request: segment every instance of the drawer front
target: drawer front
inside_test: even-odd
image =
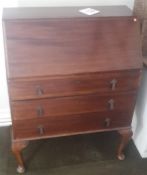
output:
[[[140,75],[140,71],[139,70],[135,70],[133,71],[125,71],[113,72],[99,73],[82,75],[74,76],[55,77],[49,78],[45,78],[38,80],[31,79],[23,80],[10,80],[8,81],[9,85],[9,92],[11,100],[18,100],[31,99],[48,97],[67,96],[83,94],[95,93],[110,92],[132,91],[133,91],[138,88]]]
[[[75,134],[77,133],[92,132],[103,130],[116,129],[124,127],[129,127],[131,124],[132,112],[121,112],[117,111],[119,112],[114,112],[110,113],[106,112],[93,113],[85,114],[80,114],[74,115],[51,117],[45,119],[23,120],[17,121],[13,121],[13,126],[14,138],[17,139],[27,139],[34,138],[50,137]]]
[[[136,96],[134,93],[123,93],[120,95],[115,95],[109,96],[111,95],[101,96],[96,95],[78,96],[71,97],[55,98],[45,99],[39,100],[35,100],[21,101],[11,102],[11,107],[12,115],[14,120],[21,120],[25,119],[38,118],[52,116],[56,116],[67,115],[83,113],[91,112],[106,111],[110,111],[122,110],[120,111],[133,109],[134,107]]]

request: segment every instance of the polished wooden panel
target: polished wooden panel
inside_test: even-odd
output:
[[[89,132],[93,131],[104,130],[117,129],[123,127],[129,127],[129,126],[131,122],[132,112],[128,111],[122,112],[116,111],[118,112],[107,113],[109,112],[89,113],[73,115],[70,115],[49,117],[45,119],[43,118],[34,119],[30,120],[21,120],[13,121],[13,125],[14,137],[16,139],[24,139],[39,138],[47,136],[48,137],[52,137],[60,135],[60,136],[65,135],[75,134],[79,132]],[[107,126],[106,121],[107,118],[109,118],[110,122],[109,126]],[[41,127],[43,131],[39,131]]]
[[[108,27],[111,19],[113,24],[118,27],[126,25],[133,24],[133,28],[134,26],[133,17],[119,17],[119,19],[113,18],[106,18],[104,21],[102,17],[98,18],[88,18],[84,19],[80,18],[59,19],[55,18],[56,19],[40,20],[24,20],[22,21],[18,20],[6,21],[5,24],[7,36],[7,39],[22,40],[27,40],[36,39],[34,40],[41,39],[51,39],[52,42],[55,37],[55,33],[60,41],[64,37],[59,35],[63,33],[63,29],[65,29],[66,35],[69,38],[64,41],[70,41],[70,37],[74,37],[69,35],[73,32],[77,32],[72,34],[75,36],[80,36],[81,33],[80,33],[79,29],[89,26],[90,28],[88,31],[86,28],[86,34],[92,34],[91,32],[95,32],[94,26],[95,27],[96,25],[98,30],[97,33],[98,37],[99,35],[101,30],[103,27],[104,29],[106,33],[113,34],[113,31],[109,30],[109,28],[108,28],[104,28],[105,27],[105,25]],[[127,34],[123,34],[124,36],[128,36]],[[29,26],[29,29],[24,27]],[[67,30],[70,29],[72,28],[72,31]],[[52,44],[54,44],[58,41],[54,40],[55,43]],[[123,20],[126,19],[127,23]],[[107,22],[109,24],[103,24]],[[98,22],[98,24],[95,23]],[[97,34],[93,33],[94,34],[92,35]],[[41,30],[41,35],[40,33]]]
[[[81,9],[88,8],[84,6],[75,6],[73,7],[34,7],[28,7],[30,8],[23,7],[19,8],[15,7],[11,8],[4,8],[3,15],[3,20],[7,21],[8,20],[13,20],[18,19],[22,20],[27,19],[37,19],[64,18],[88,18],[88,16],[81,13],[78,11]],[[116,16],[114,17],[121,16],[132,16],[132,12],[127,6],[123,6],[124,5],[120,6],[89,6],[101,12],[91,16],[90,17],[90,18],[101,17]]]
[[[54,77],[46,77],[38,79],[26,79],[10,80],[8,81],[10,98],[12,100],[37,99],[35,98],[54,97],[67,96],[85,94],[97,93],[100,94],[105,92],[109,92],[111,93],[115,92],[128,91],[136,91],[138,87],[139,83],[140,75],[140,70],[132,70],[130,71],[109,72],[101,73],[90,74],[76,75],[72,75],[61,77],[62,76]],[[116,80],[116,83],[114,88],[113,88],[112,80]]]
[[[141,57],[141,52],[137,49],[140,47],[138,27],[138,22],[134,22],[132,17],[123,17],[118,18],[93,18],[87,19],[83,18],[77,19],[72,18],[64,19],[40,20],[24,21],[12,22],[9,28],[9,22],[5,22],[5,31],[7,38],[7,54],[9,59],[7,60],[8,64],[7,71],[9,78],[38,76],[59,75],[103,71],[135,69],[140,68],[142,63],[139,57]]]
[[[108,111],[110,112],[116,110],[122,110],[120,111],[126,110],[130,110],[134,107],[136,96],[134,93],[121,93],[123,94],[115,95],[116,94],[110,95],[105,95],[101,96],[94,94],[95,95],[79,96],[72,97],[54,98],[36,100],[22,101],[17,101],[11,102],[11,108],[13,119],[16,120],[29,119],[38,117],[38,118],[42,117],[51,116],[55,116],[66,115],[90,112],[104,111]]]
[[[21,152],[26,145],[24,141],[27,140],[40,139],[68,135],[88,133],[104,131],[118,130],[122,137],[117,152],[117,157],[122,160],[124,158],[123,151],[131,135],[131,121],[135,104],[138,86],[140,82],[142,64],[139,26],[139,22],[137,18],[131,15],[131,11],[126,7],[94,7],[101,12],[90,17],[80,13],[79,10],[85,7],[43,8],[16,8],[4,10],[3,21],[6,61],[8,86],[13,124],[13,141],[12,150],[16,157],[18,164],[17,172],[22,173],[25,169]]]

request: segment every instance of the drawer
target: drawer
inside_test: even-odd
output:
[[[136,94],[132,93],[123,93],[119,95],[109,95],[101,96],[97,95],[77,96],[69,97],[53,98],[37,100],[16,101],[12,102],[11,103],[11,109],[12,115],[14,120],[19,120],[35,118],[39,118],[51,116],[56,116],[67,115],[83,113],[95,112],[102,111],[112,111],[121,110],[121,111],[125,110],[129,110],[133,109],[135,104]]]
[[[67,96],[84,94],[97,93],[101,94],[103,92],[113,92],[130,91],[134,91],[138,88],[139,82],[140,72],[139,70],[135,70],[133,71],[121,71],[100,73],[90,74],[79,75],[71,76],[51,77],[39,79],[26,79],[10,80],[8,81],[9,85],[9,92],[11,100],[20,100],[31,99],[48,97]]]
[[[110,113],[106,112],[78,114],[74,115],[50,117],[45,119],[42,118],[36,119],[27,120],[13,121],[13,128],[14,138],[17,139],[31,139],[46,137],[51,137],[69,135],[81,133],[96,132],[96,131],[109,130],[113,129],[114,130],[123,127],[129,127],[131,124],[132,112],[130,111],[131,112],[124,111],[126,112],[121,112],[117,111],[119,112],[114,112]]]

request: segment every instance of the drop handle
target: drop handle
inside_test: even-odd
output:
[[[111,123],[111,119],[110,118],[106,118],[105,121],[105,127],[109,127]]]
[[[43,125],[39,125],[38,127],[38,131],[40,135],[43,135],[44,133],[44,126]]]
[[[117,80],[116,79],[112,79],[110,82],[111,86],[111,90],[114,91],[116,88],[117,84]]]
[[[36,92],[38,96],[44,95],[42,94],[44,93],[42,88],[40,87],[42,86],[37,86],[36,88]]]
[[[40,106],[38,106],[36,112],[37,110],[37,116],[39,117],[43,116],[44,112],[43,108]]]
[[[114,102],[115,104],[114,99],[110,99],[108,102],[109,108],[111,110],[115,109],[114,108]]]

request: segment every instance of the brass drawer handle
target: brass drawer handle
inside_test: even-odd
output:
[[[108,102],[109,106],[109,109],[112,110],[114,109],[114,99],[110,99]]]
[[[38,96],[44,95],[42,94],[44,93],[42,88],[40,87],[42,86],[37,86],[36,88],[36,92]]]
[[[110,118],[106,118],[104,123],[105,125],[105,127],[110,127],[111,121],[111,119]]]
[[[44,134],[44,126],[40,125],[38,127],[39,134],[42,135]]]
[[[43,108],[40,106],[38,106],[37,109],[37,116],[39,117],[43,116],[44,112]]]
[[[114,91],[116,88],[117,84],[117,80],[116,79],[112,79],[110,82],[111,86],[111,90]]]

